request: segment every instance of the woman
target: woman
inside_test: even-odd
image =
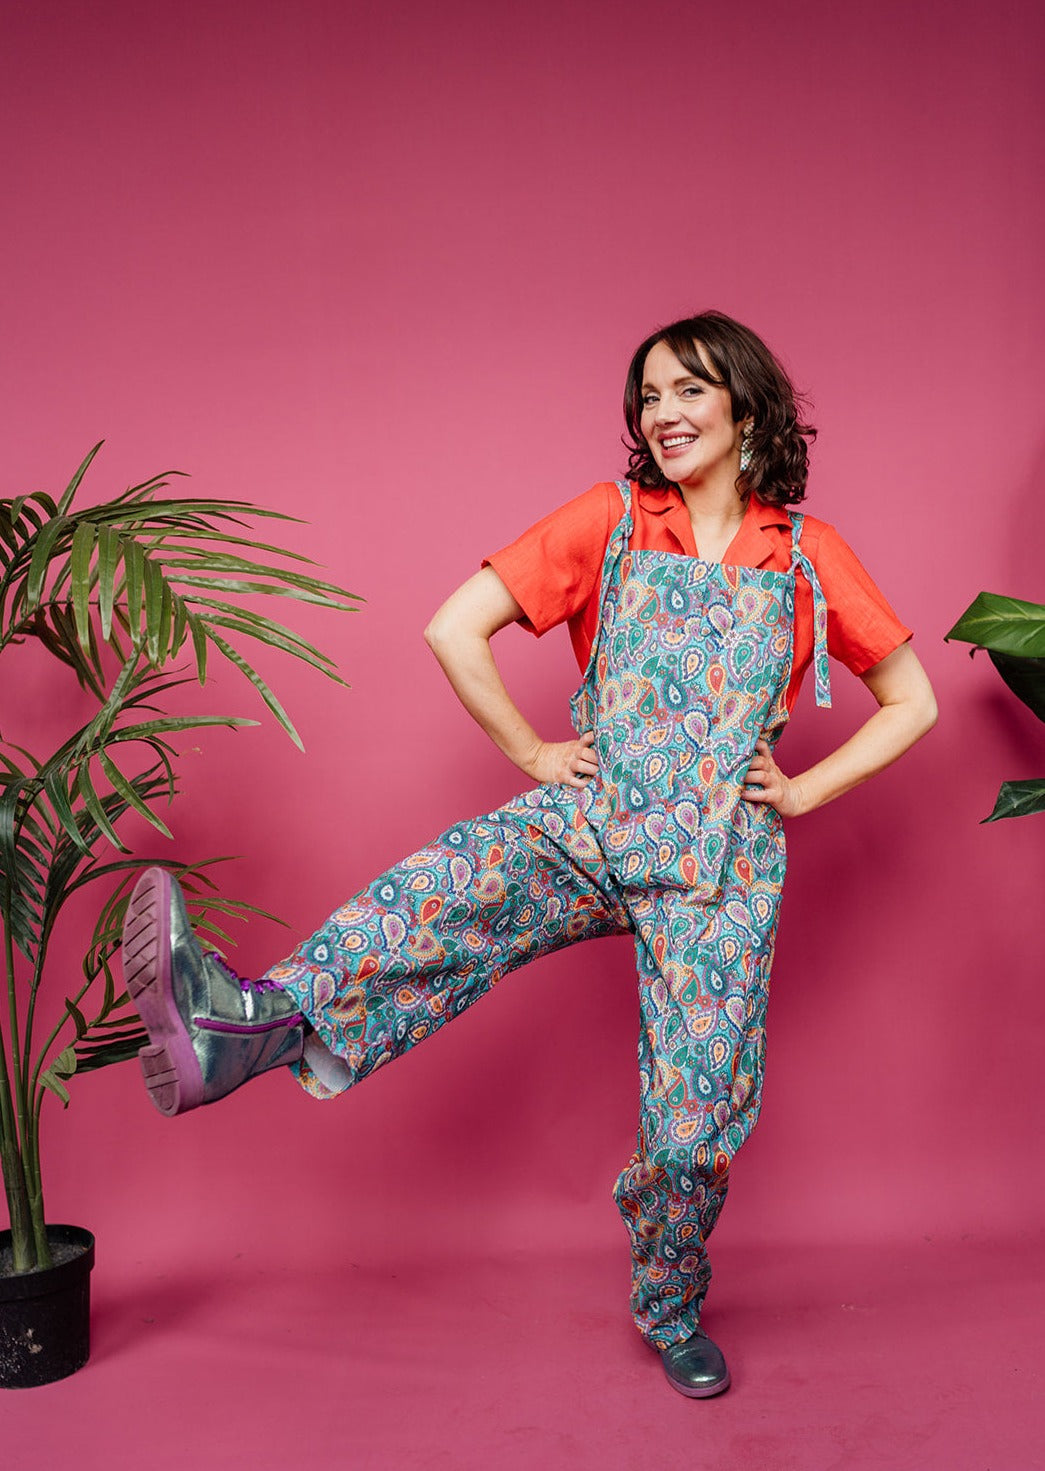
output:
[[[730,1163],[758,1117],[767,991],[785,861],[782,822],[830,801],[896,759],[935,723],[935,700],[904,628],[837,532],[785,509],[804,498],[810,428],[799,420],[792,384],[767,348],[747,327],[713,311],[674,324],[642,342],[629,367],[624,407],[632,444],[628,482],[598,485],[494,556],[436,614],[425,635],[461,701],[503,753],[539,785],[489,816],[460,824],[374,882],[260,983],[242,982],[193,941],[178,888],[161,869],[147,871],[133,893],[125,935],[126,979],[151,1036],[140,1057],[153,1102],[169,1115],[218,1099],[256,1074],[287,1063],[313,1095],[329,1098],[434,1031],[518,964],[580,939],[634,933],[641,1004],[641,1113],[637,1147],[614,1192],[632,1242],[632,1315],[677,1390],[693,1398],[720,1394],[730,1382],[723,1354],[698,1325],[710,1275],[705,1245],[725,1197]],[[585,679],[574,703],[575,738],[547,743],[526,721],[503,686],[489,646],[495,632],[515,621],[539,634],[566,620]],[[807,666],[813,665],[818,703],[828,703],[828,649],[863,679],[879,708],[842,746],[804,772],[788,777],[773,752]]]

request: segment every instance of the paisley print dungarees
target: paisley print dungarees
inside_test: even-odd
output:
[[[642,1336],[661,1349],[692,1334],[711,1277],[705,1244],[724,1201],[731,1162],[756,1121],[760,1100],[767,993],[785,865],[783,823],[772,807],[743,801],[740,790],[758,738],[774,741],[787,717],[784,699],[791,667],[794,578],[800,570],[814,589],[816,701],[827,704],[826,607],[816,574],[800,548],[802,517],[793,514],[792,566],[788,573],[726,565],[668,553],[627,549],[632,528],[629,486],[620,482],[624,512],[605,553],[598,634],[573,709],[577,731],[594,730],[600,771],[584,789],[544,785],[487,816],[454,826],[432,845],[397,865],[334,913],[321,929],[268,975],[294,996],[316,1031],[296,1072],[309,1092],[328,1098],[414,1045],[481,996],[507,972],[545,953],[582,939],[627,932],[635,936],[641,1012],[639,1051],[641,1106],[637,1149],[617,1181],[614,1196],[632,1241],[632,1312]]]

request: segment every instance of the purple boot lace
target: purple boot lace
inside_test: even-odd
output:
[[[243,994],[256,993],[278,993],[288,1005],[294,1007],[294,1001],[279,983],[267,978],[253,980],[241,977],[225,959],[215,950],[204,951],[230,979],[238,984]],[[303,1013],[297,1007],[284,1018],[286,1024],[302,1024],[308,1032],[312,1030]]]
[[[277,983],[267,978],[252,980],[240,976],[217,950],[210,950],[203,953],[208,957],[215,961],[219,968],[232,980],[238,983],[244,993],[251,991],[266,992],[279,991],[283,990]]]

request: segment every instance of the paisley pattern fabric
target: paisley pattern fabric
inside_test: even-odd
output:
[[[629,930],[630,922],[593,833],[574,801],[564,800],[565,787],[537,787],[492,814],[453,826],[430,846],[408,857],[331,915],[327,923],[267,976],[295,995],[323,1044],[347,1065],[340,1088],[332,1088],[306,1063],[297,1066],[299,1081],[316,1097],[328,1097],[408,1050],[470,1005],[513,968],[576,941]]]
[[[577,731],[595,730],[600,772],[585,788],[541,787],[488,816],[456,825],[430,846],[390,870],[342,908],[269,977],[290,991],[343,1071],[340,1082],[306,1060],[296,1067],[300,1082],[315,1095],[327,1098],[423,1040],[518,965],[578,940],[625,932],[634,934],[640,994],[640,1120],[636,1150],[617,1182],[614,1196],[632,1241],[632,1315],[646,1339],[661,1349],[693,1333],[710,1278],[706,1244],[725,1197],[732,1160],[755,1124],[760,1102],[768,986],[786,858],[781,820],[771,808],[742,800],[743,778],[760,736],[774,742],[786,718],[784,698],[791,663],[794,577],[800,569],[811,581],[817,613],[817,696],[826,703],[826,613],[818,583],[800,548],[801,518],[794,515],[793,566],[788,574],[723,565],[657,552],[630,552],[630,489],[622,482],[623,515],[606,551],[599,629],[573,711]]]

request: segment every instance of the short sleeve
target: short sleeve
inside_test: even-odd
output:
[[[604,555],[613,529],[623,510],[619,492],[611,483],[598,484],[533,525],[514,542],[484,560],[498,574],[525,613],[520,623],[538,636],[582,611],[598,589]]]
[[[828,651],[856,674],[863,674],[913,636],[912,632],[903,624],[855,554],[833,527],[824,525],[814,561],[828,607]]]

